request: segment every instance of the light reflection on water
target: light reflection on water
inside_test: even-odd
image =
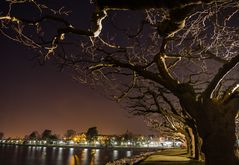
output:
[[[63,165],[63,148],[61,147],[58,148],[57,161],[58,165]]]
[[[132,155],[132,151],[126,151],[126,157],[131,157]]]
[[[119,159],[118,158],[119,151],[117,150],[113,150],[113,160]]]
[[[84,149],[82,152],[81,156],[81,160],[83,165],[86,165],[88,161],[88,149]]]
[[[93,155],[94,160],[94,164],[97,164],[99,162],[100,156],[100,149],[95,149],[94,152],[94,157]],[[92,151],[93,151],[93,150],[92,149]]]
[[[135,151],[124,149],[110,149],[104,148],[100,149],[82,148],[52,147],[32,146],[25,146],[3,145],[0,144],[0,164],[3,165],[101,165],[105,164],[110,161],[118,159],[125,157],[129,157],[142,152],[142,150],[133,150]]]

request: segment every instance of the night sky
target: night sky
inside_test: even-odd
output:
[[[36,130],[41,133],[44,129],[51,129],[54,133],[62,135],[68,129],[73,129],[79,132],[85,132],[90,127],[97,126],[101,134],[122,134],[127,130],[139,134],[147,134],[151,133],[144,123],[142,119],[130,116],[125,110],[120,109],[120,106],[115,103],[108,100],[93,90],[73,81],[71,77],[70,73],[61,72],[54,66],[49,64],[40,66],[30,59],[35,52],[25,47],[0,36],[0,74],[1,78],[0,85],[0,131],[4,132],[6,137],[22,137],[32,131]],[[66,6],[66,8],[73,8],[77,6],[77,13],[70,18],[76,23],[85,26],[83,22],[88,22],[88,18],[91,13],[87,13],[91,8],[88,0],[80,1],[74,1],[70,4],[63,1],[55,0],[50,0],[52,6],[56,1],[58,6]],[[82,20],[82,23],[75,20]]]

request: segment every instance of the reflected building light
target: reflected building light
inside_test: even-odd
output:
[[[96,149],[92,149],[91,151],[91,155],[93,155],[94,156],[96,152]]]
[[[63,148],[61,147],[58,148],[57,160],[58,162],[62,162],[63,158],[62,154],[63,156]]]
[[[68,164],[71,165],[75,165],[75,163],[74,156],[72,154],[69,158],[69,160]]]
[[[96,150],[94,149],[92,149],[91,152],[90,165],[95,165],[96,164],[96,160],[94,159],[96,159],[95,154],[96,154]]]
[[[57,155],[56,148],[57,147],[52,147],[51,151],[52,155],[51,157],[54,159],[55,159]]]
[[[29,158],[31,151],[31,146],[28,146],[27,150],[27,154]]]
[[[77,165],[75,161],[74,152],[74,148],[69,148],[68,161],[69,163],[67,164],[72,165]]]
[[[96,149],[95,151],[94,158],[94,162],[95,164],[99,164],[100,156],[100,149]]]
[[[118,150],[113,150],[113,160],[119,159],[118,158],[119,154]]]
[[[68,154],[70,158],[74,153],[74,148],[69,148],[69,154]]]
[[[132,151],[126,151],[126,157],[131,157],[132,155]]]
[[[18,152],[18,148],[19,148],[17,144],[14,149],[14,156],[15,154],[14,158],[16,156],[17,157]]]
[[[42,150],[42,155],[46,156],[47,152],[46,154],[46,147],[43,147]]]
[[[34,145],[31,149],[30,159],[33,159],[35,157],[36,147]]]
[[[62,147],[59,147],[58,150],[59,153],[62,153],[63,149]]]
[[[38,146],[37,149],[37,150],[41,150],[42,148],[42,146]]]
[[[79,157],[75,154],[71,155],[71,157],[69,159],[68,165],[80,165]]]
[[[88,160],[89,162],[88,157],[89,152],[88,149],[84,148],[86,149],[82,150],[81,159],[81,164],[86,165],[89,163]]]
[[[42,149],[41,155],[41,159],[44,165],[46,162],[46,155],[47,157],[46,147],[39,147],[41,152]],[[38,150],[38,152],[39,152],[39,151]]]
[[[32,162],[33,159],[34,161],[34,154],[32,153],[33,151],[33,147],[32,146],[28,146],[27,151],[26,161],[28,162]]]

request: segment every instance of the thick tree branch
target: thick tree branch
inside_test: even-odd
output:
[[[202,94],[202,96],[204,100],[209,100],[207,99],[213,98],[213,94],[215,90],[219,84],[228,73],[238,64],[239,60],[239,55],[236,56],[229,61],[229,62],[225,64],[219,69],[217,73],[209,84],[205,90]]]
[[[132,64],[122,62],[111,57],[108,57],[105,61],[110,64],[114,64],[114,67],[120,67],[129,69],[135,71],[138,75],[150,80],[157,82],[162,85],[166,87],[168,90],[172,91],[176,91],[177,86],[174,85],[176,84],[170,83],[161,77],[160,76],[159,74],[151,72],[143,68],[145,67],[138,65],[130,65]]]

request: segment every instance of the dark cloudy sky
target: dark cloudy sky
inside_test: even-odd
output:
[[[78,132],[84,132],[90,127],[97,126],[100,132],[106,134],[119,134],[124,133],[127,129],[135,133],[147,134],[151,133],[145,125],[142,119],[129,117],[130,115],[124,110],[120,109],[119,105],[108,100],[93,91],[73,81],[70,74],[59,72],[56,67],[49,65],[41,66],[37,65],[29,59],[34,53],[27,48],[11,41],[0,35],[0,81],[0,131],[3,131],[7,137],[23,136],[34,130],[42,131],[47,128],[58,134],[62,134],[69,128],[74,129]],[[87,21],[87,15],[91,14],[86,12],[90,9],[90,5],[87,0],[79,1],[74,0],[67,4],[61,4],[61,1],[55,0],[51,0],[52,4],[57,3],[58,6],[64,5],[69,8],[79,6],[77,13],[71,19],[77,23],[81,24],[83,23],[75,20]]]

